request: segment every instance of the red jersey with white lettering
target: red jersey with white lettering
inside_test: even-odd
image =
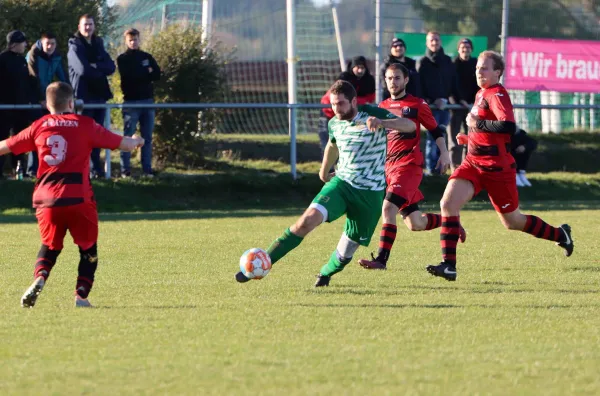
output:
[[[85,202],[90,202],[94,200],[89,175],[90,156],[92,148],[117,149],[124,137],[113,133],[98,124],[90,117],[73,114],[51,114],[43,117],[36,121],[29,127],[7,140],[7,146],[14,155],[37,150],[39,165],[36,183],[33,194],[33,207],[38,208],[57,207],[75,205]]]
[[[468,152],[466,158],[470,162],[475,166],[484,171],[504,171],[514,168],[515,161],[510,153],[511,133],[491,132],[481,130],[477,128],[469,128]],[[512,104],[508,93],[502,85],[497,84],[485,89],[480,89],[476,95],[475,101],[471,113],[478,116],[482,120],[515,122]]]
[[[386,169],[398,166],[402,166],[410,164],[421,166],[423,163],[423,157],[420,147],[420,130],[422,124],[427,130],[432,131],[438,126],[429,106],[424,100],[409,94],[399,99],[394,99],[390,98],[383,101],[378,106],[383,108],[400,117],[411,119],[416,125],[416,130],[413,132],[405,132],[389,131],[388,138],[386,165]]]

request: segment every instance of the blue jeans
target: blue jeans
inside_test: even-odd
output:
[[[435,168],[439,159],[440,153],[435,141],[430,134],[427,134],[425,152],[425,165],[427,172],[439,174],[439,170],[436,170]],[[449,124],[450,118],[450,114],[449,110],[432,109],[433,115],[438,125],[444,129],[446,129]]]
[[[91,158],[93,169],[93,171],[97,177],[101,178],[105,178],[105,173],[103,164],[100,157],[101,149],[99,148],[92,149]],[[84,115],[92,118],[100,125],[104,126],[106,115],[106,109],[87,109],[86,111],[85,106],[82,115]],[[84,103],[91,104],[102,104],[106,103],[105,101],[93,100],[89,100]]]
[[[131,109],[123,108],[122,112],[124,124],[124,136],[132,136],[135,132],[139,121],[141,136],[145,141],[144,145],[141,149],[141,161],[143,174],[152,174],[152,135],[155,119],[155,109]],[[130,162],[131,153],[127,152],[121,151],[120,157],[121,171],[123,173],[132,171]],[[123,104],[150,104],[154,103],[153,99],[145,99],[143,100],[127,101]]]

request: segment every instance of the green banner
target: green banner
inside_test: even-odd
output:
[[[457,53],[458,44],[462,38],[468,37],[473,43],[473,51],[472,56],[477,57],[482,51],[487,50],[488,40],[486,36],[474,36],[452,35],[445,35],[441,35],[442,46],[445,53],[451,57],[455,57]],[[426,47],[426,33],[395,33],[395,37],[400,38],[405,41],[407,49],[406,50],[406,56],[413,58],[419,58],[425,55]]]

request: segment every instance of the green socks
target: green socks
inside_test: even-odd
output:
[[[278,238],[271,244],[267,250],[267,252],[271,258],[271,263],[274,264],[282,258],[288,253],[295,248],[302,242],[303,238],[296,235],[291,232],[289,228],[287,228],[281,237]]]
[[[330,257],[328,263],[323,266],[320,271],[321,275],[329,277],[337,273],[342,271],[347,264],[351,261],[351,258],[341,260],[338,258],[337,251],[334,251]]]

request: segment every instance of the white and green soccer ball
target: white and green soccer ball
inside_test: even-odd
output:
[[[240,270],[246,278],[258,280],[264,278],[269,272],[272,266],[270,257],[268,253],[262,249],[258,248],[251,248],[243,253],[240,259]]]

